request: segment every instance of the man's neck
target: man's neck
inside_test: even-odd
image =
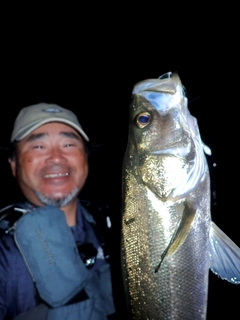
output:
[[[61,208],[60,208],[65,214],[67,222],[67,224],[71,227],[76,225],[77,207],[78,200],[76,198],[75,200],[71,202],[65,206]]]

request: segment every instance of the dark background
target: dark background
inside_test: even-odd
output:
[[[188,93],[190,111],[198,120],[202,140],[212,149],[212,156],[208,158],[211,177],[212,195],[212,220],[240,247],[239,216],[239,196],[238,171],[239,103],[238,48],[234,35],[235,27],[220,21],[209,23],[207,14],[199,19],[197,9],[184,17],[180,15],[176,21],[171,13],[165,21],[163,13],[154,15],[154,9],[147,13],[144,7],[140,16],[133,10],[126,12],[119,7],[113,8],[94,7],[94,13],[85,8],[71,8],[66,13],[63,7],[61,13],[47,10],[40,14],[40,8],[34,9],[34,14],[19,14],[17,7],[12,11],[2,30],[1,53],[1,107],[0,146],[7,147],[14,120],[22,107],[41,102],[55,103],[74,111],[91,140],[103,144],[102,150],[89,162],[91,169],[88,182],[83,192],[84,197],[110,204],[114,210],[112,218],[117,238],[120,233],[121,197],[121,171],[123,157],[127,142],[128,124],[128,112],[132,88],[136,82],[149,78],[156,78],[167,71],[177,71]],[[225,312],[229,319],[237,319],[239,315],[240,288],[218,278],[210,272],[208,319],[217,319]],[[1,160],[2,175],[1,206],[11,203],[18,198],[18,191],[7,164],[6,158],[2,155]],[[119,285],[119,295],[122,289]]]

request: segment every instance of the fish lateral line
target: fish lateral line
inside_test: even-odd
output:
[[[159,270],[163,262],[164,258],[168,255],[174,254],[180,247],[184,242],[189,232],[196,213],[196,210],[191,206],[187,203],[186,202],[185,207],[182,216],[182,217],[178,226],[172,236],[170,241],[168,245],[162,254],[159,263],[155,269],[156,274]]]

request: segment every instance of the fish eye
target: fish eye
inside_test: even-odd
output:
[[[139,127],[139,128],[143,128],[147,126],[150,123],[151,119],[151,115],[149,113],[145,112],[141,113],[136,117],[136,122]]]

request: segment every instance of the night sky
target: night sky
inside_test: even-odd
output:
[[[3,54],[1,62],[1,103],[2,121],[0,146],[7,147],[14,120],[22,107],[41,102],[55,103],[74,111],[91,141],[102,144],[102,149],[91,159],[89,180],[83,192],[84,197],[110,204],[114,209],[113,224],[117,231],[120,227],[121,201],[121,175],[122,161],[127,141],[128,127],[128,113],[132,88],[136,82],[149,78],[156,78],[168,71],[177,71],[187,91],[190,111],[197,118],[203,142],[211,148],[213,156],[207,157],[211,176],[212,198],[212,220],[240,247],[239,216],[238,156],[239,116],[239,85],[237,52],[234,43],[226,43],[227,55],[223,53],[223,42],[215,42],[216,38],[207,37],[209,42],[204,42],[202,36],[189,37],[189,33],[171,34],[164,43],[160,32],[152,34],[145,29],[135,26],[121,34],[120,28],[111,34],[109,26],[101,30],[97,24],[93,32],[85,26],[88,32],[87,37],[76,21],[71,28],[58,28],[58,23],[49,30],[39,25],[32,34],[26,23],[24,30],[20,32],[16,25],[13,37],[7,36],[2,47]],[[210,272],[209,299],[209,320],[217,318],[226,312],[227,318],[233,320],[239,317],[240,285],[236,286],[219,279]],[[2,197],[0,201],[1,206],[11,203],[19,197],[5,157],[1,157],[2,176]]]

